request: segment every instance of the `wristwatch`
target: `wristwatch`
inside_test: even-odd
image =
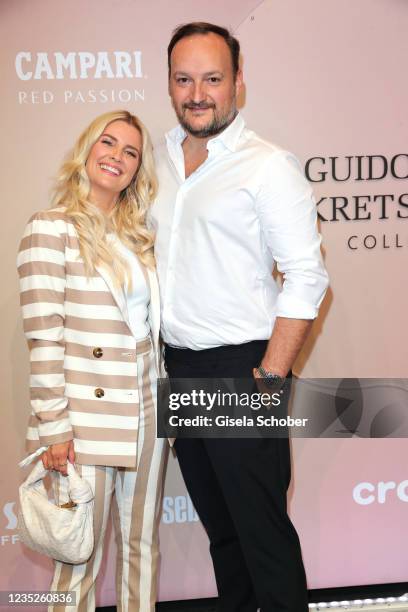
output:
[[[285,379],[286,378],[272,372],[267,371],[260,365],[257,369],[258,372],[266,385],[267,386],[279,390],[281,389],[285,382]]]

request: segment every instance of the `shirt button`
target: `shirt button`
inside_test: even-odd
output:
[[[93,349],[93,356],[96,358],[101,358],[103,356],[103,352],[102,348],[98,347],[97,347]]]
[[[94,393],[97,398],[101,398],[104,397],[105,393],[103,389],[101,388],[96,388],[94,392]]]

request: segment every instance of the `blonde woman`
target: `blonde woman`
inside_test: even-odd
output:
[[[111,507],[117,547],[116,587],[118,611],[147,612],[155,609],[158,558],[158,533],[166,443],[156,438],[156,384],[160,367],[159,334],[159,298],[154,266],[153,239],[146,227],[146,214],[155,193],[156,185],[150,138],[143,124],[127,111],[105,113],[93,121],[79,138],[70,156],[59,171],[55,200],[51,209],[37,213],[29,221],[21,243],[18,259],[24,327],[30,351],[31,370],[30,385],[32,410],[27,439],[29,453],[43,445],[49,448],[42,456],[43,465],[52,471],[59,503],[66,502],[67,461],[74,462],[82,476],[90,482],[95,494],[95,549],[88,563],[74,566],[57,562],[51,589],[61,591],[74,590],[76,595],[76,609],[83,612],[95,609],[95,581],[101,562],[104,537],[109,512]]]

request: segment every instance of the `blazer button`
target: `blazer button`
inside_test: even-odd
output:
[[[93,356],[96,358],[101,358],[103,356],[103,352],[102,348],[98,347],[93,349]]]
[[[94,393],[97,398],[101,398],[104,397],[105,393],[103,389],[101,388],[96,388],[94,392]]]

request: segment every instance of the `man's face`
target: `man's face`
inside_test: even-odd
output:
[[[171,68],[169,82],[169,92],[178,120],[185,130],[194,136],[201,138],[207,138],[216,135],[228,126],[236,114],[236,98],[242,85],[242,75],[240,70],[234,80],[231,54],[228,46],[223,38],[213,33],[202,35],[195,35],[181,39],[172,50],[171,59]]]

